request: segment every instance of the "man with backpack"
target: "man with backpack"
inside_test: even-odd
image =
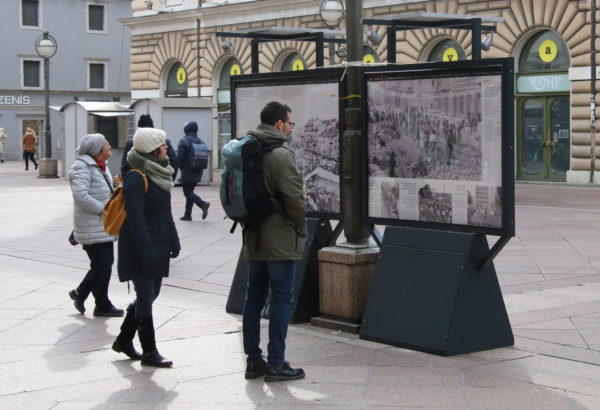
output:
[[[186,199],[184,216],[179,219],[183,221],[192,221],[191,216],[194,203],[202,210],[202,220],[206,219],[210,203],[201,199],[194,191],[196,184],[202,180],[203,170],[207,168],[208,156],[208,152],[205,144],[197,137],[198,127],[196,121],[191,121],[184,126],[185,137],[180,140],[178,147],[178,153],[177,157],[181,172],[181,176],[180,181],[182,185],[184,195]]]
[[[297,260],[302,258],[307,235],[306,212],[306,199],[303,180],[297,168],[294,154],[282,145],[286,143],[294,125],[291,119],[291,109],[286,105],[276,102],[269,102],[260,113],[261,124],[255,130],[251,130],[247,133],[263,144],[262,169],[264,188],[277,204],[276,209],[262,220],[243,223],[243,233],[248,265],[248,283],[245,304],[243,312],[243,336],[244,350],[247,355],[246,379],[252,379],[264,376],[265,382],[272,382],[299,379],[305,376],[304,371],[299,368],[293,369],[285,359],[285,344],[291,307],[293,286]],[[269,337],[267,361],[263,359],[260,347],[260,317],[270,289],[272,296],[269,325]]]

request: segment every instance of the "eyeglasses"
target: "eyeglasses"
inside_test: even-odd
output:
[[[285,120],[284,122],[288,123],[291,129],[293,129],[294,128],[296,124],[293,122]]]

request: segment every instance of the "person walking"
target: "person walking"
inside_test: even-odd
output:
[[[35,154],[37,151],[37,136],[34,130],[30,128],[27,128],[25,133],[23,136],[23,158],[25,162],[25,170],[29,170],[29,160],[31,160],[34,166],[37,171],[38,165],[35,159]]]
[[[82,245],[90,261],[90,268],[81,283],[74,289],[69,292],[69,296],[73,301],[75,307],[79,313],[84,314],[85,310],[84,302],[91,292],[95,300],[94,316],[116,317],[123,316],[124,311],[113,306],[108,296],[108,291],[114,257],[113,242],[117,239],[105,233],[102,218],[102,214],[105,205],[112,193],[113,181],[106,162],[112,154],[110,145],[102,134],[91,134],[83,137],[76,152],[76,158],[69,171],[69,180],[74,201],[74,239]]]
[[[197,183],[201,181],[204,170],[194,169],[190,166],[191,160],[190,156],[194,156],[194,150],[192,144],[204,144],[197,136],[198,126],[195,121],[191,121],[184,126],[185,135],[180,141],[178,147],[178,160],[181,170],[181,177],[180,181],[182,185],[183,192],[186,199],[184,215],[179,219],[183,221],[191,221],[192,210],[195,203],[202,211],[202,220],[206,219],[210,203],[201,199],[194,191]]]
[[[158,352],[156,345],[152,309],[153,303],[159,295],[163,277],[167,277],[169,273],[169,259],[178,257],[181,248],[177,232],[173,219],[171,209],[171,190],[174,185],[172,178],[174,170],[169,164],[165,131],[153,128],[138,128],[133,138],[133,147],[126,158],[130,167],[139,171],[130,171],[125,176],[123,187],[123,194],[126,217],[120,233],[118,245],[118,272],[120,281],[133,281],[136,298],[128,307],[120,332],[112,346],[112,350],[125,354],[132,359],[141,359],[142,365],[158,367],[170,367],[173,363]],[[143,352],[137,352],[132,343],[137,329]]]
[[[121,178],[125,179],[124,178],[127,172],[131,169],[127,161],[127,156],[129,152],[133,146],[133,139],[129,139],[125,145],[121,161]],[[178,169],[177,155],[174,150],[169,139],[166,139],[167,149],[167,154],[170,162],[171,168],[173,166],[174,172],[172,179],[175,180]],[[153,120],[149,114],[142,114],[139,118],[137,124],[139,128],[154,128]]]
[[[5,162],[3,158],[2,157],[4,147],[4,143],[8,137],[7,136],[5,132],[4,128],[0,127],[0,163],[4,163]]]
[[[297,260],[302,258],[307,235],[306,212],[306,199],[303,180],[297,168],[294,154],[285,147],[279,147],[263,155],[263,174],[265,186],[270,195],[279,201],[279,208],[260,223],[258,230],[244,229],[243,233],[248,265],[248,280],[246,297],[243,312],[243,340],[244,350],[247,356],[246,379],[252,379],[263,376],[266,382],[272,382],[299,379],[306,375],[301,368],[292,368],[285,358],[285,344],[291,307],[292,293]],[[291,120],[291,109],[286,105],[276,102],[269,102],[260,113],[261,124],[255,129],[247,133],[266,144],[282,144],[287,142],[294,124]],[[270,309],[268,355],[265,363],[260,346],[260,317],[270,290],[272,297]]]

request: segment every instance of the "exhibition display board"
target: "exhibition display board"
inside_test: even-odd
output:
[[[364,76],[363,112],[366,117],[364,123],[367,196],[365,206],[368,223],[470,232],[514,237],[514,142],[512,58],[449,63],[389,66],[369,69]]]
[[[339,219],[341,214],[340,173],[340,138],[342,131],[342,115],[340,105],[340,97],[344,90],[341,79],[344,70],[334,69],[318,69],[304,72],[289,72],[243,75],[232,77],[232,135],[237,138],[243,137],[249,129],[254,129],[260,122],[260,111],[269,101],[277,101],[288,105],[291,109],[292,120],[295,124],[287,148],[294,152],[298,168],[304,179],[308,198],[307,216],[315,218]]]

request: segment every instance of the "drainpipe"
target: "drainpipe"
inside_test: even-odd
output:
[[[596,0],[591,0],[591,16],[592,14],[591,23],[591,77],[590,112],[591,143],[592,156],[591,154],[591,164],[592,166],[590,178],[590,182],[594,184],[594,178],[596,167],[596,121],[596,116],[595,112],[596,106],[596,47]]]
[[[197,82],[197,91],[198,97],[201,97],[201,88],[200,65],[200,19],[196,18],[196,60]],[[201,7],[201,2],[200,0],[198,6]]]

